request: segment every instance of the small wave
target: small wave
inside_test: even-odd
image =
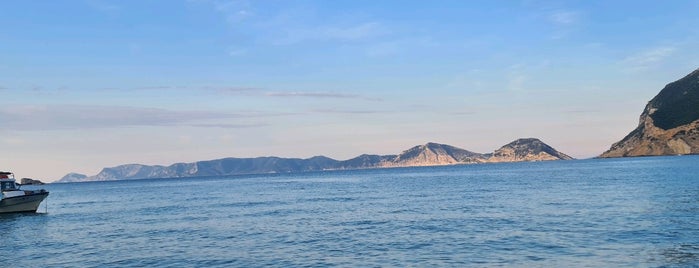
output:
[[[250,207],[273,206],[281,206],[290,204],[289,202],[277,201],[249,201],[245,202],[241,202],[223,203],[217,204],[214,206],[221,207],[239,207],[243,208]]]
[[[699,245],[687,244],[682,244],[660,251],[660,254],[666,262],[676,265],[699,264]]]
[[[320,197],[316,198],[301,199],[298,201],[305,202],[349,202],[357,200],[356,198],[346,197]]]

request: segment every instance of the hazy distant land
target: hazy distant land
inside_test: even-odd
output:
[[[364,154],[348,160],[341,161],[323,156],[317,156],[306,159],[271,157],[241,158],[229,158],[189,163],[177,163],[169,166],[130,164],[106,168],[96,175],[91,176],[75,173],[70,173],[56,182],[70,182],[99,181],[183,177],[250,174],[279,173],[331,170],[344,170],[374,168],[425,166],[485,163],[504,162],[569,160],[573,158],[556,150],[550,146],[535,138],[528,138],[516,140],[491,153],[482,154],[443,144],[429,143],[413,147],[397,155],[372,155]]]
[[[342,161],[323,156],[317,156],[306,159],[273,157],[239,158],[227,158],[189,163],[177,163],[170,166],[131,164],[105,168],[98,174],[91,176],[75,173],[68,174],[56,182],[98,181],[203,176],[299,172],[310,171],[422,166],[507,162],[532,161],[567,160],[573,158],[534,138],[516,140],[491,153],[477,153],[445,144],[429,143],[413,147],[397,155],[372,155],[364,154],[351,159]],[[681,79],[669,84],[647,104],[640,118],[638,127],[620,141],[612,145],[609,150],[600,155],[600,158],[660,155],[695,154],[699,153],[699,69]]]
[[[667,85],[647,104],[640,117],[638,127],[620,141],[612,145],[610,149],[599,156],[604,158],[613,157],[676,155],[699,154],[699,68],[683,78]]]

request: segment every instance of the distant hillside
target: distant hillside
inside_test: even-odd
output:
[[[448,145],[433,143],[429,143],[413,147],[403,152],[397,156],[384,166],[422,166],[445,165],[471,163],[479,163],[483,162],[483,155]]]
[[[58,182],[76,182],[85,181],[87,177],[87,176],[83,174],[73,173],[69,173],[57,181]]]
[[[433,143],[416,146],[404,151],[398,155],[369,155],[365,154],[348,160],[340,161],[322,156],[318,156],[306,159],[271,157],[243,158],[228,158],[188,163],[178,163],[168,166],[132,164],[122,165],[103,169],[100,173],[90,177],[72,172],[64,177],[57,182],[99,181],[156,178],[187,177],[229,175],[302,172],[329,170],[341,170],[395,167],[426,166],[481,163],[490,162],[542,161],[549,160],[567,160],[572,158],[559,152],[537,139],[519,139],[499,149],[493,153],[483,154],[473,152],[448,145]]]
[[[488,162],[507,162],[530,161],[564,160],[571,160],[573,158],[556,150],[550,146],[537,139],[531,138],[527,138],[525,139],[518,139],[504,146],[497,150],[488,158]]]
[[[681,79],[667,85],[647,104],[640,117],[638,126],[620,141],[612,145],[610,149],[599,157],[619,157],[660,155],[699,154],[699,69]]]
[[[396,155],[372,155],[364,154],[357,157],[347,160],[343,161],[339,161],[334,167],[336,169],[354,169],[373,168],[378,167],[385,166],[392,162],[396,157]]]

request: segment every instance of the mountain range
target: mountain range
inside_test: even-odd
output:
[[[271,157],[241,158],[227,158],[189,163],[177,163],[169,166],[130,164],[107,168],[92,176],[75,173],[68,174],[57,182],[73,182],[182,177],[299,172],[311,171],[422,166],[529,161],[566,160],[572,158],[556,150],[535,138],[517,139],[491,153],[482,154],[443,144],[429,143],[413,147],[397,155],[372,155],[364,154],[348,160],[341,161],[322,156],[311,157],[307,159]],[[600,155],[600,158],[665,155],[699,154],[699,68],[679,80],[668,84],[652,99],[648,102],[640,116],[638,126],[620,141],[613,144],[610,149]]]
[[[348,160],[341,161],[322,156],[317,156],[305,159],[272,157],[240,158],[227,158],[189,163],[177,163],[169,166],[129,164],[106,168],[94,176],[88,176],[76,173],[68,174],[56,182],[75,182],[141,179],[227,175],[281,173],[333,170],[341,170],[400,167],[447,165],[504,162],[563,160],[574,159],[556,150],[550,146],[535,138],[517,139],[492,153],[482,154],[444,144],[430,143],[413,147],[397,155],[372,155],[364,154]]]
[[[610,149],[599,156],[603,158],[614,157],[673,155],[699,154],[699,68],[684,77],[667,85],[652,99],[648,103],[641,114],[638,126],[620,141],[613,144]]]

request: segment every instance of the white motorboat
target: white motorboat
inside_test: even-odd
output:
[[[37,190],[23,190],[19,188],[22,186],[16,183],[13,173],[0,171],[0,213],[23,212],[36,212],[40,204],[49,194],[49,192],[43,189]]]

